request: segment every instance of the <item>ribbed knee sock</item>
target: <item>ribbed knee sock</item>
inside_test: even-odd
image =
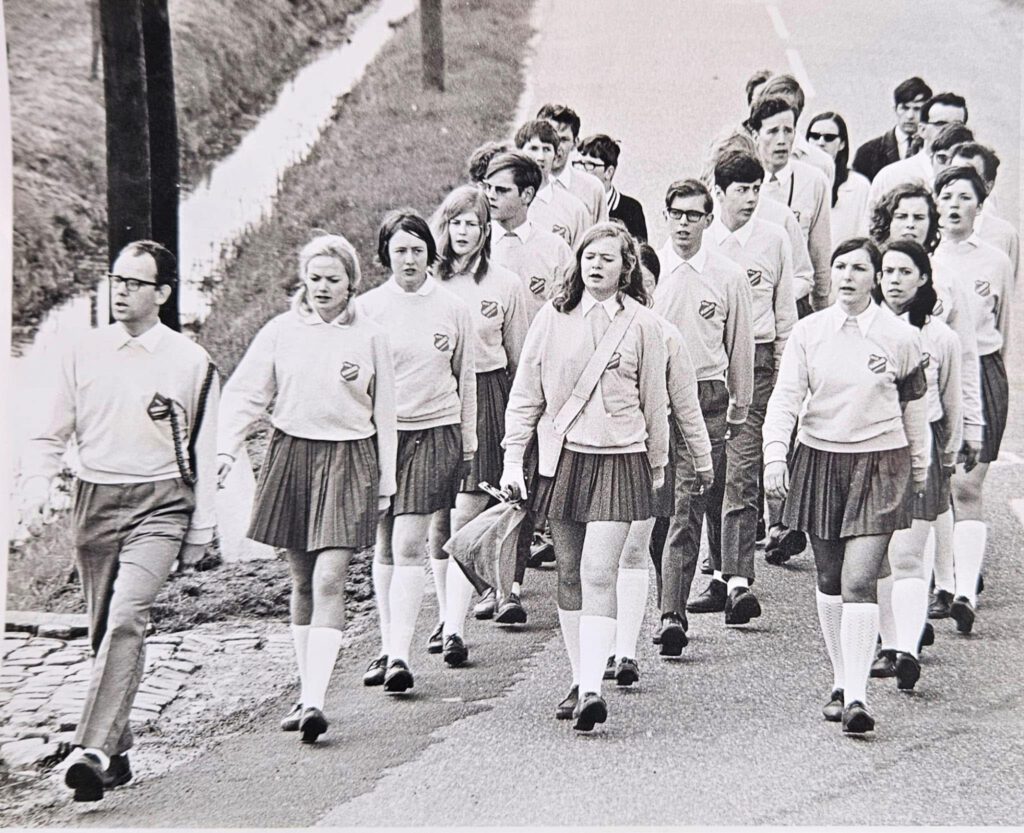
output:
[[[846,602],[842,606],[841,640],[845,672],[844,703],[848,704],[856,700],[866,704],[866,689],[871,665],[875,655],[875,646],[878,633],[879,605],[871,603],[854,603]]]
[[[845,675],[841,639],[841,627],[843,607],[842,597],[838,595],[827,595],[816,589],[816,601],[819,620],[827,652],[833,668],[833,688],[838,689],[844,688]]]

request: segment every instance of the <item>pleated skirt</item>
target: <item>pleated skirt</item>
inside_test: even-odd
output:
[[[503,465],[503,451],[501,445],[505,430],[505,414],[510,388],[509,373],[504,369],[476,374],[477,394],[477,430],[478,446],[469,475],[463,480],[461,491],[476,491],[480,482],[485,482],[495,487],[499,486]]]
[[[951,508],[951,490],[950,479],[943,471],[941,453],[947,439],[941,422],[933,422],[931,426],[932,445],[931,452],[931,461],[927,475],[926,487],[923,496],[913,496],[913,519],[934,521],[938,516]]]
[[[839,453],[819,450],[798,443],[790,461],[790,489],[783,509],[783,524],[826,540],[837,540],[847,537],[890,533],[910,526],[912,517],[910,496],[911,462],[908,448],[859,453]]]
[[[460,425],[453,424],[418,430],[398,432],[397,467],[397,491],[389,511],[391,515],[414,514],[430,514],[438,510],[453,508],[460,483],[460,470],[462,459],[462,442]]]
[[[266,457],[254,501],[255,507],[248,534],[250,539],[272,546],[312,552],[327,548],[363,549],[374,545],[378,516],[379,472],[375,437],[349,441],[322,441],[297,438],[275,429]]]
[[[1002,356],[997,352],[980,357],[981,395],[985,424],[983,430],[983,443],[979,461],[985,463],[990,463],[997,459],[1007,421],[1009,396],[1007,375]]]
[[[630,522],[652,518],[653,506],[651,470],[646,452],[618,454],[585,454],[564,449],[554,477],[537,476],[531,508],[557,520],[569,520],[585,523],[593,521],[613,521]]]

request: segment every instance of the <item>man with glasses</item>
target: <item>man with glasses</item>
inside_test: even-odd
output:
[[[932,146],[942,129],[952,123],[967,124],[968,111],[965,99],[957,94],[949,92],[931,96],[922,107],[919,132],[922,142],[922,150],[910,157],[891,163],[880,170],[873,180],[869,198],[869,205],[875,205],[886,194],[897,186],[913,182],[924,182],[930,189],[937,173],[932,162]]]
[[[176,277],[174,256],[156,242],[138,241],[127,245],[116,258],[109,276],[114,323],[89,332],[63,356],[50,413],[27,443],[22,459],[22,510],[29,523],[39,518],[69,439],[75,436],[80,461],[73,514],[77,564],[90,618],[90,638],[95,658],[88,693],[74,741],[82,750],[65,771],[65,783],[74,790],[75,801],[97,801],[106,790],[128,782],[132,776],[126,751],[134,744],[128,719],[144,668],[144,637],[152,605],[177,559],[189,564],[198,560],[214,536],[215,516],[218,378],[206,350],[159,322],[159,307],[169,299]]]
[[[558,138],[558,142],[551,170],[552,187],[569,192],[582,202],[587,210],[589,219],[588,226],[607,220],[609,216],[604,187],[597,178],[584,171],[574,169],[569,163],[578,141],[581,124],[580,118],[571,108],[561,105],[548,103],[541,107],[536,118],[547,121],[553,128]]]
[[[577,149],[577,158],[571,163],[577,171],[584,171],[596,177],[603,184],[609,219],[621,221],[633,237],[639,242],[647,242],[647,229],[643,209],[639,201],[618,191],[612,181],[617,171],[620,152],[620,145],[605,134],[597,134],[582,141]]]
[[[670,237],[658,254],[662,269],[652,308],[682,332],[698,378],[698,398],[711,442],[715,484],[711,489],[721,491],[725,473],[724,447],[728,428],[745,422],[754,387],[754,338],[751,291],[747,275],[740,267],[704,242],[704,233],[711,223],[713,204],[709,191],[699,180],[687,179],[670,184],[665,201]],[[679,656],[687,643],[686,605],[696,568],[705,513],[710,511],[708,495],[702,492],[689,454],[675,455],[675,513],[669,523],[668,536],[662,559],[662,617],[659,635],[662,656]]]
[[[887,165],[912,156],[918,151],[917,142],[922,110],[926,101],[932,97],[932,89],[920,78],[915,76],[905,80],[896,87],[893,94],[896,123],[891,130],[862,144],[857,150],[852,165],[853,169],[872,181],[880,170]]]

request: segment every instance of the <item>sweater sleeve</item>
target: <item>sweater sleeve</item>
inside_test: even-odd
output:
[[[808,247],[798,223],[795,218],[790,214],[784,227],[789,239],[792,257],[794,277],[794,294],[796,299],[806,298],[811,293],[814,283],[814,269],[810,257]]]
[[[275,319],[270,321],[258,332],[224,387],[221,402],[217,447],[219,453],[237,457],[248,430],[253,421],[269,407],[277,391],[277,384],[274,363],[279,327]]]
[[[764,465],[774,462],[786,462],[793,430],[802,406],[809,389],[808,362],[803,336],[804,329],[797,325],[785,347],[776,383],[768,403],[763,432]]]
[[[963,434],[964,440],[981,443],[983,435],[984,419],[981,398],[980,367],[975,326],[971,311],[971,301],[959,281],[953,281],[954,303],[947,322],[958,337],[961,348],[961,371],[963,414]]]
[[[901,351],[900,372],[897,379],[903,411],[903,423],[909,446],[913,476],[915,480],[924,480],[927,474],[930,458],[930,434],[927,419],[927,402],[922,385],[924,374],[921,364],[922,358],[919,338],[915,330],[914,337],[903,345]]]
[[[712,469],[711,444],[699,403],[696,373],[690,356],[679,337],[666,339],[667,359],[667,385],[672,417],[684,439],[697,471],[704,471]]]
[[[219,376],[214,368],[204,405],[202,420],[195,441],[195,508],[183,542],[194,544],[207,544],[212,541],[216,524],[217,460],[218,423],[220,396]],[[197,384],[194,400],[198,409],[200,389],[205,379],[206,367],[204,367]],[[196,412],[192,418],[193,425],[200,416]]]
[[[729,294],[729,312],[724,329],[725,347],[729,361],[727,373],[727,385],[730,395],[730,402],[727,417],[728,421],[735,424],[744,422],[753,397],[754,375],[754,358],[755,350],[753,332],[752,301],[749,284],[746,279],[731,280],[726,290]]]
[[[533,435],[537,424],[546,406],[541,377],[543,356],[553,309],[548,303],[539,310],[527,334],[517,372],[511,388],[505,418],[505,435],[502,441],[505,468],[521,470],[526,447]]]
[[[831,245],[830,208],[823,180],[817,180],[815,190],[816,204],[809,231],[808,245],[814,270],[814,284],[811,296],[812,309],[816,311],[829,307],[831,284],[831,268],[830,263]]]
[[[525,289],[521,281],[516,280],[510,283],[510,290],[508,300],[506,304],[502,334],[503,344],[507,360],[508,373],[510,378],[514,378],[529,325]]]
[[[776,337],[774,343],[774,364],[777,373],[785,346],[798,317],[794,289],[793,267],[790,244],[783,238],[779,250],[779,280],[775,287],[774,306]]]
[[[373,335],[371,346],[374,366],[373,413],[378,455],[379,483],[378,495],[383,498],[396,494],[397,440],[396,387],[392,355],[389,342],[385,333]]]
[[[941,449],[943,466],[953,466],[963,440],[963,424],[961,358],[958,339],[950,332],[950,338],[942,340],[942,353],[940,357],[941,362],[938,377],[939,397],[943,412],[941,423],[946,441],[945,446]]]
[[[458,341],[452,356],[452,371],[458,383],[458,390],[461,406],[461,429],[464,460],[472,460],[477,450],[476,407],[475,341],[476,337],[468,311],[464,306],[460,305],[456,310]]]
[[[1009,351],[1012,301],[1013,296],[1014,282],[1013,268],[1008,259],[1001,265],[1001,276],[1002,294],[999,300],[999,307],[997,314],[996,326],[1002,336],[1002,345],[1000,349],[1000,354],[1005,357]]]
[[[30,436],[21,457],[21,482],[25,483],[34,478],[42,478],[49,482],[61,469],[61,458],[76,427],[76,378],[74,349],[68,349],[62,355],[57,378],[44,418],[39,423],[39,429]]]
[[[643,352],[639,378],[639,398],[647,429],[647,453],[652,469],[662,468],[668,463],[668,417],[667,368],[664,336],[656,320],[651,316],[641,324]]]

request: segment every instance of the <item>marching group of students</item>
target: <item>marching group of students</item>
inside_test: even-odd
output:
[[[662,656],[680,656],[688,641],[688,613],[720,613],[729,627],[763,615],[754,589],[756,544],[764,537],[767,563],[780,564],[811,546],[817,574],[817,610],[834,677],[823,715],[854,735],[874,729],[866,694],[868,675],[894,677],[900,690],[912,689],[920,676],[919,652],[934,636],[927,618],[952,617],[960,634],[973,628],[986,539],[982,497],[987,467],[998,455],[1009,400],[1003,360],[1017,260],[1017,233],[990,206],[999,157],[973,138],[964,99],[910,78],[895,89],[896,128],[860,148],[850,166],[850,135],[840,113],[817,113],[796,137],[805,98],[794,77],[761,72],[747,83],[748,119],[713,142],[701,175],[668,183],[663,206],[669,237],[658,251],[648,245],[643,207],[613,186],[620,146],[605,134],[580,139],[580,118],[566,105],[546,105],[515,133],[514,146],[489,142],[468,160],[468,178],[427,218],[406,208],[389,213],[380,225],[376,256],[390,277],[364,292],[359,255],[342,235],[318,235],[301,249],[292,306],[262,327],[223,389],[203,349],[156,322],[176,275],[165,251],[150,242],[131,243],[111,267],[113,325],[92,332],[65,360],[57,405],[24,456],[23,497],[38,509],[69,437],[76,435],[81,463],[75,510],[77,552],[92,623],[96,669],[76,741],[85,750],[66,772],[78,800],[91,800],[130,778],[128,713],[139,681],[148,608],[179,555],[213,538],[212,493],[228,474],[255,420],[269,410],[273,431],[261,473],[248,537],[286,551],[292,579],[291,620],[302,692],[282,726],[310,744],[329,728],[323,707],[345,622],[344,580],[352,552],[370,547],[382,645],[362,681],[392,694],[412,689],[419,648],[413,644],[428,557],[441,613],[425,647],[454,669],[468,660],[467,625],[475,588],[444,545],[499,497],[522,506],[514,580],[500,598],[485,592],[475,616],[513,625],[528,621],[520,594],[528,565],[553,556],[556,563],[558,616],[572,674],[568,693],[553,711],[583,732],[608,719],[602,680],[628,686],[641,679],[637,650],[654,562],[661,619],[654,638]],[[708,585],[691,594],[706,531]]]

